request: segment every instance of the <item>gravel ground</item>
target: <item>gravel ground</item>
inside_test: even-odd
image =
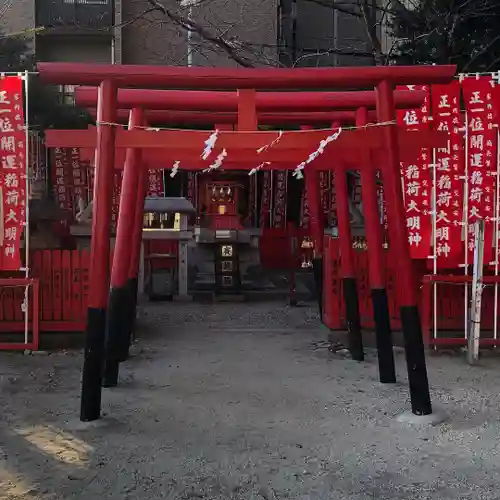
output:
[[[329,351],[324,341],[327,332],[317,323],[315,310],[307,307],[291,309],[274,304],[169,304],[152,304],[142,311],[143,334],[135,349],[137,354],[122,366],[120,388],[103,390],[103,417],[96,426],[80,427],[78,421],[81,351],[28,356],[4,353],[0,354],[0,499],[14,500],[111,499],[208,499],[212,500],[347,499],[498,499],[500,479],[499,370],[498,357],[486,357],[479,367],[469,368],[461,357],[430,356],[428,362],[434,401],[448,412],[450,419],[440,426],[419,428],[402,425],[394,417],[409,407],[403,356],[399,350],[396,355],[400,383],[385,387],[377,382],[377,364],[372,350],[362,365]]]

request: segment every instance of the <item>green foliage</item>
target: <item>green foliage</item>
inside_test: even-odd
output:
[[[494,71],[500,68],[500,33],[498,28],[500,19],[500,1],[494,0],[410,0],[416,8],[410,9],[405,7],[398,0],[391,28],[393,38],[401,40],[399,44],[388,58],[397,64],[457,64],[459,71],[466,72],[475,72]]]
[[[30,127],[42,130],[49,128],[86,128],[92,121],[89,115],[83,110],[62,103],[58,92],[56,88],[42,84],[36,75],[30,75],[28,91],[28,118]],[[35,71],[36,66],[30,44],[23,37],[5,36],[0,35],[0,72],[6,72]]]

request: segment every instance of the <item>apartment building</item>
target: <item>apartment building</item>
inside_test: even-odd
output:
[[[131,64],[158,64],[208,66],[228,66],[237,65],[230,53],[239,54],[254,65],[319,66],[371,64],[372,58],[358,55],[363,52],[369,55],[371,48],[361,19],[321,5],[313,0],[187,0],[183,0],[160,0],[168,12],[151,12],[151,3],[147,0],[4,0],[4,5],[0,7],[0,29],[6,34],[27,31],[39,61],[101,62]],[[192,19],[208,33],[208,37],[186,32],[169,14]]]
[[[189,63],[195,65],[230,65],[235,64],[218,41],[233,43],[237,40],[244,40],[249,52],[254,51],[256,56],[263,46],[268,53],[276,50],[276,37],[277,9],[274,0],[215,0],[194,2],[192,9],[181,8],[179,0],[162,0],[162,4],[171,12],[185,18],[189,15],[214,36],[214,42],[210,42],[194,33],[189,37],[184,29],[162,12],[151,12],[151,4],[146,0],[7,0],[0,9],[0,29],[5,33],[16,33],[38,29],[30,35],[38,61],[108,62],[128,64],[160,64],[185,65]]]

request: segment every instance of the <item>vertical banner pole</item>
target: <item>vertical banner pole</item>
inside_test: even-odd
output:
[[[274,172],[275,171],[271,170],[269,176],[269,185],[270,183],[269,192],[269,199],[268,218],[269,228],[273,228],[273,219],[274,189]]]
[[[328,224],[329,228],[333,228],[333,220],[331,207],[332,203],[331,197],[332,185],[333,184],[332,180],[333,176],[332,175],[332,171],[328,171],[327,184],[327,188],[330,193],[330,196],[328,200],[328,207],[327,216]]]
[[[253,201],[254,205],[254,209],[253,220],[251,221],[252,227],[259,227],[259,222],[258,191],[258,172],[254,175],[253,175],[251,180],[249,181],[254,183],[254,199]]]
[[[45,164],[46,171],[45,180],[45,189],[47,196],[50,192],[50,180],[49,169],[50,157],[49,148],[45,146],[44,148]],[[91,197],[90,188],[88,187],[89,196],[88,198],[90,201]]]
[[[499,257],[500,217],[500,132],[497,125],[497,132],[496,136],[497,144],[496,175],[495,213],[495,231],[494,235],[495,241],[494,274],[497,279],[499,273]],[[493,339],[498,339],[498,284],[495,280],[494,289],[494,305],[493,328]]]
[[[437,198],[437,161],[436,150],[434,147],[433,152],[433,159],[432,170],[433,176],[432,199],[432,238],[433,252],[432,256],[433,262],[433,275],[437,276]],[[437,339],[437,284],[434,280],[433,287],[433,338]]]
[[[29,112],[28,108],[29,102],[28,92],[29,72],[26,70],[22,76],[24,84],[25,98],[25,173],[25,230],[25,278],[29,278],[30,254],[30,246],[29,242],[30,238],[29,215],[29,200],[30,178],[29,165],[30,159],[29,136]],[[29,316],[29,285],[25,285],[24,310],[25,332],[24,339],[25,343],[28,344]]]
[[[468,332],[468,339],[467,359],[469,364],[476,364],[479,358],[479,348],[481,317],[481,304],[483,284],[482,282],[483,272],[484,242],[485,221],[481,219],[475,222],[474,235],[474,251],[473,272],[472,289],[470,309],[471,308]]]
[[[469,190],[469,156],[468,152],[469,148],[469,118],[467,110],[465,113],[465,154],[464,197],[464,233],[463,231],[465,248],[464,257],[464,275],[468,276],[468,233],[469,227],[468,220],[469,206],[468,208]],[[467,338],[468,318],[468,283],[465,281],[464,298],[464,337]]]

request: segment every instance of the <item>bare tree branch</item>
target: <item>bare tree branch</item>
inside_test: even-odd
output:
[[[242,56],[238,53],[238,47],[236,42],[226,40],[224,37],[216,35],[201,25],[188,18],[187,16],[183,16],[169,9],[159,0],[148,0],[149,4],[157,11],[161,12],[169,19],[186,30],[192,31],[202,38],[212,43],[227,53],[229,57],[239,64],[243,67],[255,67],[246,57]]]
[[[370,41],[372,48],[373,55],[374,59],[376,65],[381,65],[385,64],[385,60],[382,53],[382,45],[380,41],[379,37],[377,33],[377,24],[372,24],[372,12],[371,10],[372,6],[368,4],[368,0],[358,0],[358,4],[362,14],[366,31]]]

